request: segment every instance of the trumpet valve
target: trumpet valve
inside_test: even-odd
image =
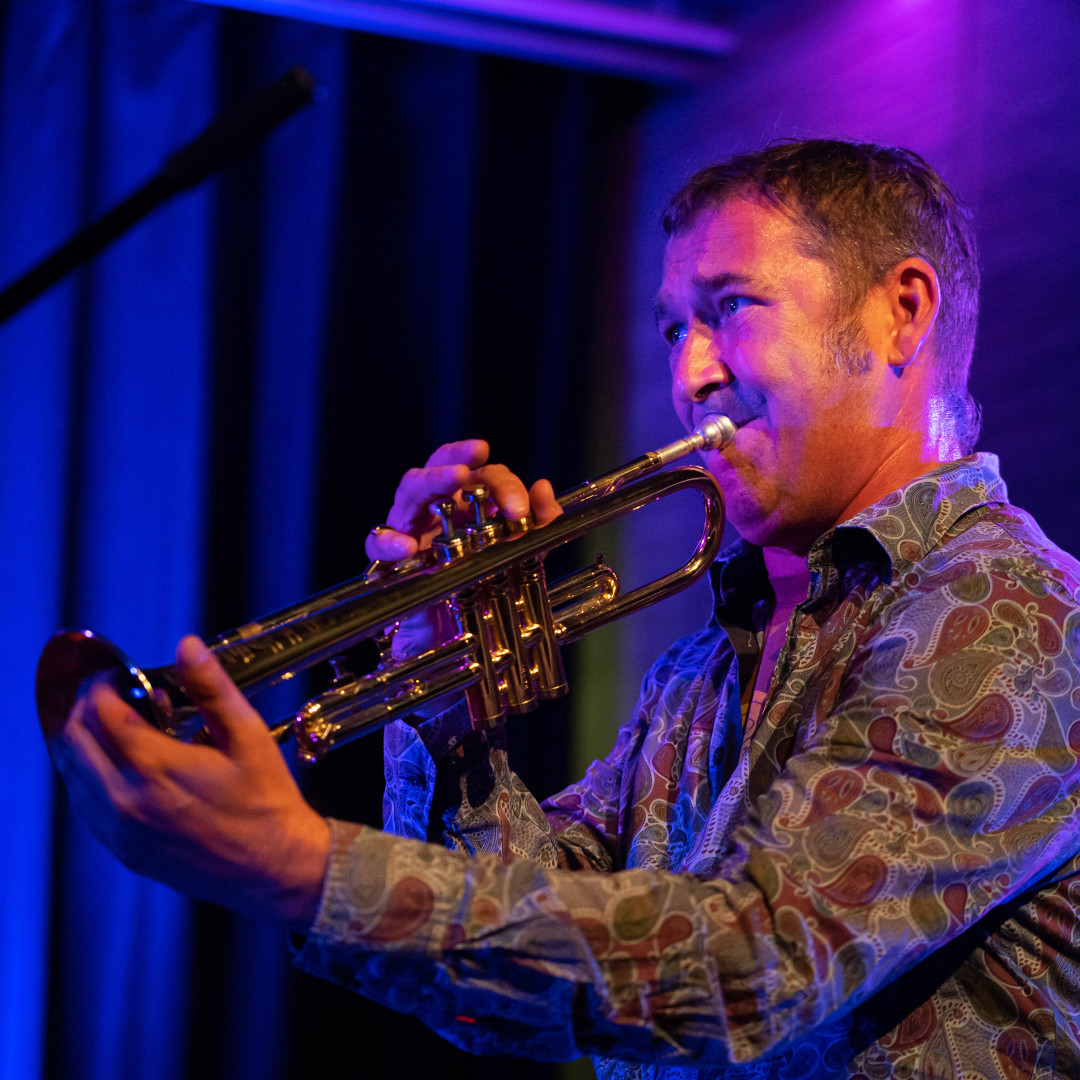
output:
[[[550,700],[564,695],[569,690],[556,633],[550,599],[548,594],[542,559],[532,558],[515,567],[519,594],[525,619],[530,627],[529,653],[531,664],[531,677],[537,697],[541,700]]]
[[[490,493],[487,485],[477,485],[473,488],[464,490],[463,494],[472,507],[474,522],[465,529],[470,537],[473,548],[478,549],[488,546],[499,538],[499,523],[487,516],[486,505]]]
[[[430,509],[442,522],[443,532],[433,538],[431,547],[439,562],[448,563],[464,555],[469,548],[469,531],[456,529],[453,524],[453,515],[457,507],[453,499],[444,499],[432,504]]]

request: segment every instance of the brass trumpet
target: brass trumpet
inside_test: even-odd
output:
[[[473,505],[474,523],[457,529],[451,521],[452,502],[438,508],[445,529],[427,553],[388,567],[375,564],[369,572],[272,615],[227,632],[207,643],[235,683],[249,697],[318,663],[329,662],[333,677],[328,689],[307,702],[294,717],[270,729],[279,742],[295,736],[299,761],[313,765],[330,749],[383,726],[392,719],[451,691],[464,691],[474,726],[494,726],[508,713],[523,713],[568,691],[559,646],[616,619],[670,596],[693,583],[706,571],[718,552],[724,524],[723,502],[714,479],[702,468],[688,466],[658,474],[660,467],[701,449],[721,449],[737,430],[729,417],[709,416],[694,433],[558,496],[565,513],[541,529],[485,515],[483,489],[465,493]],[[205,739],[203,722],[182,689],[173,666],[142,670],[112,643],[86,629],[54,634],[44,649],[36,674],[39,719],[47,741],[59,732],[87,679],[105,677],[151,724],[183,740]],[[701,538],[687,563],[650,583],[621,595],[616,573],[602,561],[547,586],[543,564],[547,552],[665,496],[692,489],[701,496],[705,517]],[[397,661],[386,658],[387,629],[439,602],[449,602],[459,630],[450,641]],[[372,637],[379,638],[385,661],[371,674],[359,677],[342,669],[342,652]]]

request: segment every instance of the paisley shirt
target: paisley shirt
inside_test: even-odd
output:
[[[673,646],[648,673],[637,709],[607,759],[593,764],[584,780],[539,806],[509,769],[500,735],[466,734],[456,709],[416,730],[399,723],[387,731],[388,827],[401,835],[333,822],[333,850],[319,913],[297,956],[299,965],[412,1014],[467,1049],[556,1060],[593,1053],[600,1078],[675,1077],[1019,1080],[1080,1077],[1080,568],[1008,501],[993,456],[979,454],[928,473],[823,536],[810,551],[811,592],[793,615],[761,716],[743,733],[735,643],[772,603],[759,552],[746,546],[715,570],[719,622]]]

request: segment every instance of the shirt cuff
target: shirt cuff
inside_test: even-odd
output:
[[[457,892],[438,904],[417,906],[410,886],[403,889],[388,888],[388,882],[398,862],[398,856],[428,847],[413,839],[392,836],[365,825],[330,819],[330,853],[319,906],[313,921],[301,941],[294,942],[294,961],[301,969],[343,981],[328,969],[341,947],[363,953],[380,952],[409,941],[407,947],[424,953],[457,903]],[[435,848],[431,857],[458,860],[452,853]],[[408,886],[415,884],[414,876],[406,875]]]

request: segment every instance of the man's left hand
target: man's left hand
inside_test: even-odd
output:
[[[199,638],[185,637],[177,648],[177,673],[184,688],[203,715],[212,740],[209,745],[185,744],[153,728],[103,681],[95,684],[81,697],[49,749],[66,782],[74,809],[87,821],[92,832],[129,868],[190,894],[248,914],[279,920],[297,929],[307,929],[317,912],[329,851],[329,826],[304,800],[264,722]]]

